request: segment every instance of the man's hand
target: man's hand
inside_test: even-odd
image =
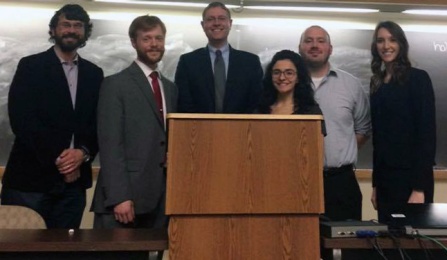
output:
[[[114,207],[114,211],[115,219],[119,222],[125,224],[127,224],[134,221],[135,216],[133,202],[134,201],[128,200],[118,204]]]
[[[84,153],[82,150],[78,149],[73,149],[69,148],[71,149],[66,149],[60,154],[55,163],[58,169],[61,174],[70,174],[77,170],[79,170],[79,168],[83,161]]]
[[[77,169],[76,170],[70,173],[64,174],[64,180],[66,183],[70,183],[75,182],[79,177],[80,179],[80,171],[81,170]]]

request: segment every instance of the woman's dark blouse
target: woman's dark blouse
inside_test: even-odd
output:
[[[433,88],[429,75],[423,70],[411,68],[406,83],[400,86],[393,82],[382,85],[376,92],[371,95],[371,111],[373,130],[373,187],[379,186],[388,169],[398,169],[407,171],[412,190],[423,190],[430,189],[433,185],[433,168],[435,157],[436,137],[435,101]]]
[[[303,115],[323,115],[323,114],[318,104],[315,104],[315,105],[304,108],[301,108],[296,111],[293,112],[294,115],[300,114]],[[323,119],[322,124],[322,133],[325,137],[327,134],[325,124]],[[259,111],[255,111],[254,113],[260,113]]]

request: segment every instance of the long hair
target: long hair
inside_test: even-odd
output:
[[[398,54],[394,62],[392,68],[392,76],[391,80],[399,85],[403,85],[407,78],[407,73],[411,67],[411,63],[408,57],[409,45],[404,32],[400,26],[394,22],[390,21],[385,21],[378,23],[375,29],[371,46],[372,61],[371,62],[371,68],[373,75],[371,79],[371,93],[373,93],[382,85],[385,75],[385,71],[383,67],[382,60],[377,49],[377,40],[378,32],[381,28],[385,28],[396,39],[400,49]]]
[[[297,70],[297,75],[298,83],[296,83],[293,94],[294,102],[294,113],[308,111],[310,107],[316,105],[313,94],[314,94],[311,84],[311,79],[307,68],[303,60],[299,54],[289,50],[283,50],[278,52],[273,56],[272,61],[268,64],[263,81],[263,89],[258,107],[258,113],[271,114],[271,106],[276,102],[278,93],[277,89],[274,87],[272,79],[272,70],[277,61],[284,60],[289,60],[293,63]]]

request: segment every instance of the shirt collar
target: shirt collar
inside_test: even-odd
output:
[[[327,76],[337,76],[337,68],[330,63],[329,64],[329,70],[327,74]]]
[[[227,42],[225,45],[220,48],[218,49],[222,52],[222,54],[228,52],[229,52],[229,45]],[[217,49],[219,48],[216,48],[208,44],[207,47],[209,51],[215,54],[216,50],[219,50]]]
[[[76,55],[72,61],[67,61],[58,56],[58,55],[55,49],[54,50],[56,55],[61,63],[62,64],[68,64],[73,63],[74,65],[78,65],[79,60],[79,56],[77,53]]]
[[[161,73],[158,69],[158,67],[154,70],[152,70],[152,69],[142,62],[140,60],[136,59],[135,62],[141,69],[146,76],[149,77],[150,74],[154,71],[155,71],[159,74],[158,75],[159,80],[161,77]]]

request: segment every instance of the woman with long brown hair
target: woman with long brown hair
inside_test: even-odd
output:
[[[378,212],[379,222],[389,222],[391,213],[398,211],[408,203],[428,203],[433,202],[434,185],[433,174],[433,168],[435,157],[436,137],[435,102],[433,87],[429,75],[423,70],[417,69],[412,66],[408,57],[409,45],[404,32],[398,24],[390,21],[378,23],[375,30],[371,47],[372,58],[371,67],[373,74],[371,81],[371,110],[373,130],[373,192],[371,200]]]

